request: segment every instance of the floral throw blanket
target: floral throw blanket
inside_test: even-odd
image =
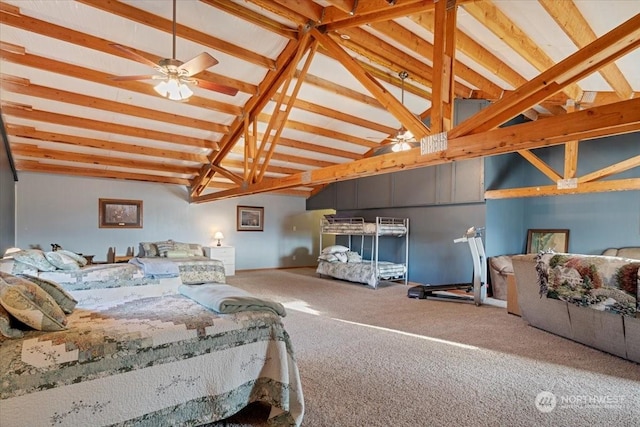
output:
[[[552,253],[539,253],[536,258],[536,267],[540,289],[540,295],[595,309],[633,317],[640,313],[638,289],[640,288],[640,261],[623,258],[591,255],[558,254]]]

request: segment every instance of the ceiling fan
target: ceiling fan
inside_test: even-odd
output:
[[[375,154],[381,154],[388,153],[389,151],[396,152],[409,150],[419,145],[419,143],[410,131],[404,128],[403,124],[394,137],[384,140],[390,142],[389,144],[385,144],[375,150]],[[401,102],[404,106],[404,80],[408,77],[408,73],[403,70],[398,74],[401,80]]]
[[[173,26],[172,37],[173,45],[172,58],[161,59],[157,64],[140,55],[124,46],[117,44],[110,45],[125,54],[128,58],[156,69],[161,74],[149,75],[119,76],[111,78],[112,80],[119,81],[146,80],[161,80],[159,84],[155,86],[155,90],[162,96],[174,100],[187,100],[193,93],[189,87],[190,83],[203,88],[232,96],[236,96],[238,89],[193,77],[197,74],[217,64],[219,61],[206,52],[200,54],[184,63],[176,58],[176,0],[173,0]]]

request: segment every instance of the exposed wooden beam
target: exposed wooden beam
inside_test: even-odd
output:
[[[530,63],[537,69],[542,72],[552,67],[555,63],[534,41],[491,1],[482,1],[465,3],[463,7],[470,15],[479,21]],[[572,99],[576,100],[581,98],[582,90],[576,85],[567,85],[563,88],[571,100]]]
[[[456,20],[457,8],[454,3],[451,8],[446,0],[436,2],[435,13],[434,53],[433,58],[434,70],[439,70],[434,74],[432,91],[431,128],[434,133],[447,132],[451,129],[453,122],[453,111],[455,76],[455,50]]]
[[[562,177],[546,163],[542,160],[536,155],[529,150],[519,150],[518,153],[527,160],[535,167],[550,179],[554,183],[561,179]]]
[[[388,2],[377,0],[369,0],[360,5],[359,3],[355,16],[346,13],[335,7],[330,7],[326,8],[322,22],[325,26],[321,29],[326,32],[339,31],[346,28],[351,28],[373,23],[391,20],[423,11],[434,7],[434,0],[396,0],[395,4],[391,6]]]
[[[32,127],[23,126],[10,123],[5,123],[6,130],[8,135],[37,141],[51,142],[98,149],[109,151],[161,158],[171,160],[203,163],[207,161],[207,156],[204,154],[197,154],[185,152],[181,150],[175,150],[161,149],[133,144],[102,140],[58,133],[38,130]]]
[[[184,186],[189,184],[188,179],[145,174],[118,171],[100,168],[73,167],[66,165],[56,165],[44,162],[16,159],[16,165],[20,170],[34,172],[60,174],[75,176],[83,176],[95,178],[107,178],[124,180],[149,182],[180,185]]]
[[[177,37],[183,38],[210,48],[230,55],[253,64],[266,68],[271,69],[275,68],[275,62],[271,59],[239,46],[233,44],[205,33],[198,31],[184,25],[177,23],[175,27]],[[75,0],[79,2],[93,7],[165,32],[172,34],[173,30],[173,21],[147,12],[116,0]]]
[[[297,174],[271,181],[249,186],[247,188],[225,191],[210,195],[192,198],[192,202],[200,203],[243,195],[267,192],[277,189],[294,187],[311,183],[318,185],[349,179],[386,173],[445,163],[452,161],[505,153],[560,144],[567,141],[582,139],[582,135],[588,135],[606,129],[609,135],[615,135],[619,128],[628,132],[629,126],[635,127],[635,131],[640,131],[640,99],[634,99],[545,119],[491,130],[481,133],[449,139],[447,149],[443,152],[421,155],[418,149],[382,155],[352,162]],[[634,181],[636,186],[628,189],[640,189],[640,179]]]
[[[640,178],[631,178],[629,179],[613,180],[607,181],[587,182],[582,184],[578,184],[578,187],[570,189],[560,189],[555,185],[520,188],[513,189],[489,190],[485,192],[485,199],[496,199],[517,198],[532,197],[555,196],[603,192],[640,190]]]
[[[582,48],[597,39],[597,36],[577,7],[573,1],[569,1],[539,0],[539,2],[571,40],[575,43],[578,48]],[[602,68],[599,72],[602,76],[622,100],[631,98],[633,94],[633,90],[629,83],[615,63],[610,63]]]
[[[4,74],[0,74],[0,88],[10,92],[52,100],[84,107],[88,107],[120,114],[126,114],[131,116],[173,124],[212,132],[223,133],[228,132],[228,127],[221,124],[185,116],[135,106],[128,104],[94,97],[33,84],[27,80]]]
[[[583,177],[578,178],[578,183],[585,183],[597,180],[608,177],[612,175],[617,174],[636,167],[640,167],[640,155],[636,156],[617,163],[582,176]]]
[[[120,51],[111,46],[112,41],[93,36],[89,34],[77,31],[29,16],[20,14],[7,13],[5,9],[0,9],[0,20],[3,24],[70,43],[80,46],[127,59],[130,59]],[[232,87],[246,93],[253,94],[257,89],[254,85],[250,85],[239,80],[207,71],[204,71],[198,74],[198,78]],[[152,62],[157,63],[162,57],[138,50],[131,49]]]
[[[201,2],[217,8],[255,25],[265,29],[281,36],[292,40],[297,39],[297,28],[291,28],[252,10],[244,7],[242,5],[233,3],[228,0],[200,0]]]
[[[212,142],[204,139],[189,137],[182,135],[123,125],[115,125],[112,123],[66,115],[35,109],[28,107],[22,107],[4,103],[0,105],[5,116],[45,122],[68,126],[81,128],[104,132],[130,136],[153,140],[168,142],[174,144],[211,149],[215,148]]]
[[[339,60],[344,67],[374,96],[417,138],[421,138],[429,134],[430,130],[379,83],[368,73],[357,64],[353,60],[338,44],[325,34],[320,33],[317,29],[312,29],[311,32],[314,37]]]
[[[0,47],[0,60],[10,62],[66,76],[85,80],[104,85],[156,97],[159,96],[154,90],[152,85],[146,83],[133,81],[117,81],[111,80],[112,75],[98,71],[83,67],[27,53],[22,55],[13,52],[9,50],[5,50]],[[194,95],[189,98],[188,104],[217,111],[231,115],[239,115],[243,112],[239,107],[226,103]]]
[[[572,83],[592,73],[610,62],[640,46],[640,14],[638,14],[584,48],[573,54],[514,91],[506,95],[501,99],[455,127],[448,137],[452,138],[472,133],[479,133],[497,127]]]

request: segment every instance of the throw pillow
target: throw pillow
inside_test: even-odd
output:
[[[157,248],[159,257],[160,256],[166,256],[165,252],[174,250],[175,241],[169,240],[168,241],[164,241],[156,242],[155,244]]]
[[[164,252],[164,256],[168,258],[185,258],[190,256],[194,256],[189,253],[189,252],[181,250],[169,250]]]
[[[22,331],[11,326],[12,320],[11,316],[1,304],[0,306],[0,334],[8,338],[20,338],[24,335]]]
[[[83,256],[67,250],[63,250],[59,249],[57,252],[65,255],[71,258],[77,262],[81,267],[87,265],[88,262],[87,259]]]
[[[352,251],[350,251],[346,253],[347,257],[347,262],[354,263],[358,263],[362,262],[362,258],[359,253]]]
[[[18,275],[21,277],[39,286],[49,294],[56,302],[64,312],[68,314],[72,313],[78,301],[57,283],[49,280],[29,275]]]
[[[144,257],[157,257],[159,256],[158,249],[155,243],[151,242],[141,242],[140,244],[142,247],[142,253]]]
[[[324,248],[322,251],[323,254],[334,253],[339,253],[348,252],[350,248],[340,245],[332,245],[334,246],[329,246]]]
[[[77,270],[81,267],[76,260],[60,251],[53,251],[45,253],[46,260],[56,267],[62,270]]]
[[[203,256],[203,249],[200,244],[192,243],[186,243],[174,242],[174,250],[179,251],[184,251],[188,253],[188,256]]]
[[[27,249],[13,254],[15,260],[33,267],[41,271],[54,271],[58,269],[47,260],[43,251],[36,249]]]
[[[57,331],[65,329],[67,321],[65,314],[50,295],[37,285],[19,277],[13,276],[7,279],[12,283],[8,283],[4,278],[0,278],[0,304],[15,318],[25,324],[37,330],[44,331]]]

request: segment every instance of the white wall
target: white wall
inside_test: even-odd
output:
[[[105,260],[108,248],[114,246],[118,255],[125,254],[127,247],[134,246],[137,254],[139,242],[172,239],[178,241],[199,243],[205,246],[214,244],[213,233],[220,230],[226,235],[222,244],[236,246],[236,270],[314,265],[318,254],[318,232],[321,212],[305,212],[305,198],[273,195],[256,195],[199,204],[188,204],[187,187],[148,183],[21,172],[17,183],[16,230],[16,244],[23,249],[38,244],[45,252],[51,249],[50,243],[59,243],[63,248],[76,252],[95,255],[95,260]],[[98,198],[128,199],[143,200],[143,229],[98,228]],[[236,232],[236,205],[265,207],[264,232]]]

